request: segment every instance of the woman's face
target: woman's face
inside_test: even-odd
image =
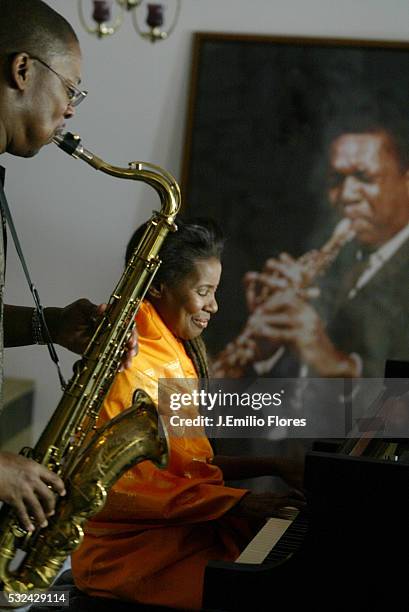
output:
[[[188,340],[198,337],[207,326],[212,315],[217,312],[218,306],[215,297],[221,274],[221,264],[217,257],[196,261],[194,271],[173,287],[162,285],[160,298],[154,300],[154,305],[167,326],[175,336],[181,339]]]

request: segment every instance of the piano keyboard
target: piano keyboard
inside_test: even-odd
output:
[[[279,562],[286,558],[297,550],[303,543],[308,530],[307,518],[303,515],[299,515],[299,510],[291,509],[286,513],[289,518],[270,518],[237,559],[235,563],[263,564]]]

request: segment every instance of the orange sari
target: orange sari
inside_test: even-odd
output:
[[[77,586],[88,594],[184,609],[196,610],[201,608],[204,568],[210,559],[234,560],[251,536],[251,532],[242,522],[225,515],[247,491],[224,486],[222,471],[209,462],[214,454],[206,436],[170,438],[170,461],[166,470],[159,470],[151,461],[144,461],[127,472],[111,490],[105,508],[87,524],[84,542],[73,556],[73,573]],[[182,344],[167,328],[151,304],[145,301],[138,314],[139,352],[130,369],[118,374],[105,402],[101,418],[107,420],[130,406],[133,393],[136,388],[143,388],[157,401],[159,378],[197,379],[194,367]]]

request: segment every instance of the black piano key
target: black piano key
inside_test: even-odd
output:
[[[282,561],[290,555],[296,552],[302,545],[308,530],[308,519],[306,515],[300,513],[292,523],[263,561],[263,564],[273,564]]]

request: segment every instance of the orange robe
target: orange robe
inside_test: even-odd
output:
[[[73,556],[73,574],[78,587],[89,594],[183,609],[201,609],[204,568],[210,559],[234,560],[252,535],[243,522],[225,515],[247,491],[224,486],[221,469],[209,462],[213,454],[206,436],[170,438],[170,461],[166,470],[159,470],[151,461],[144,461],[127,472],[111,490],[105,508],[88,522],[84,542]],[[104,404],[102,419],[111,418],[130,406],[133,393],[136,388],[143,388],[157,401],[159,378],[197,379],[193,365],[182,344],[167,328],[151,304],[145,301],[138,314],[139,353],[134,359],[132,368],[118,374]]]

